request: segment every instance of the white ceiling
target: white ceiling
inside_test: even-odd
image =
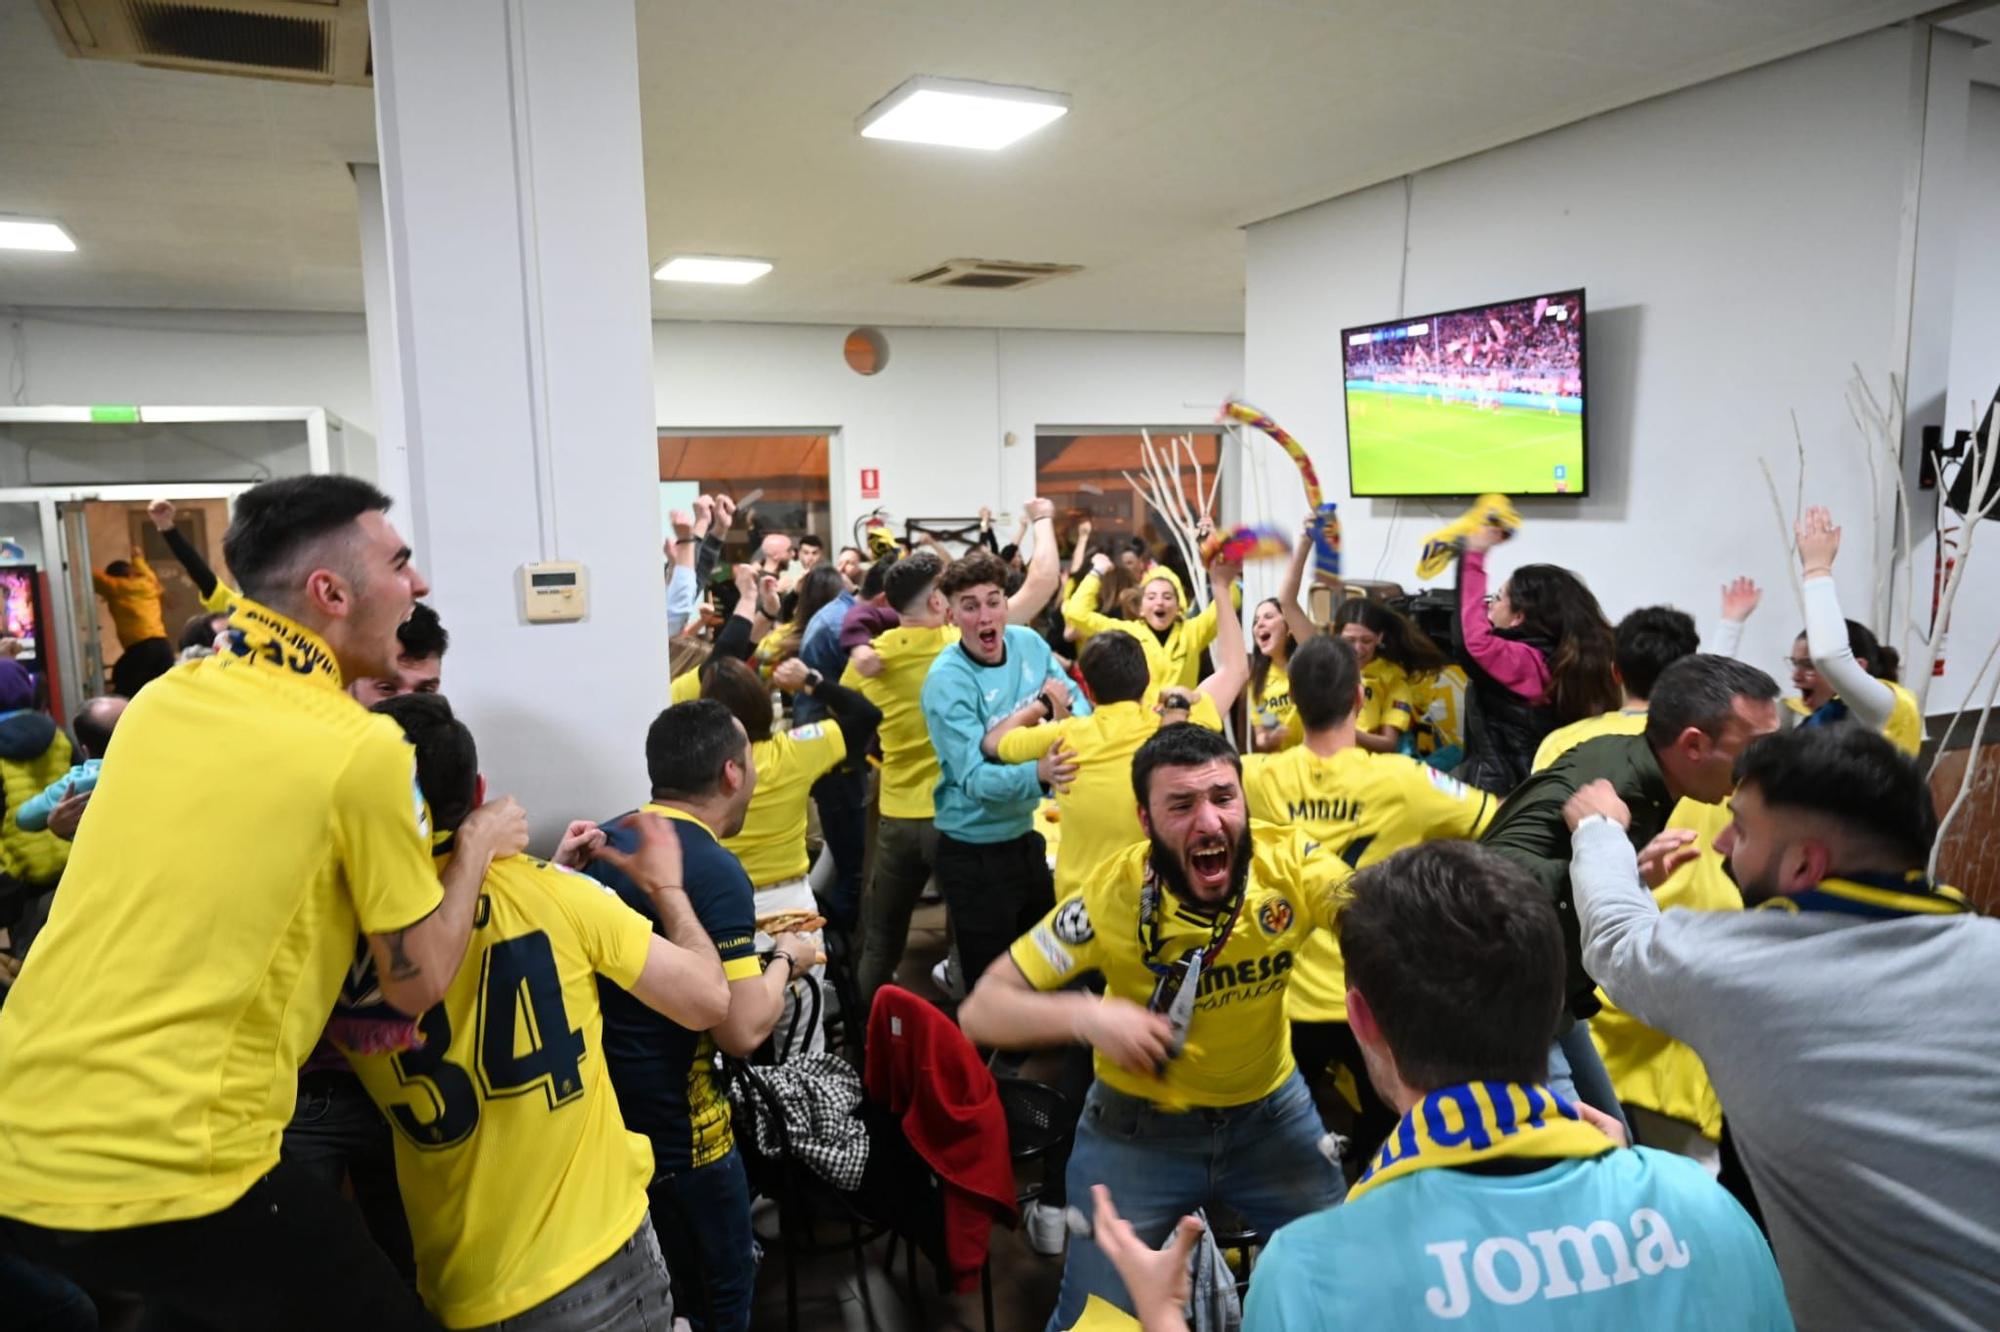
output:
[[[778,268],[749,288],[652,287],[660,317],[912,324],[1230,331],[1242,326],[1243,224],[1583,117],[1906,18],[1935,6],[1925,0],[1236,0],[638,0],[649,236],[655,261],[674,251],[756,255]],[[358,311],[362,293],[352,185],[344,164],[375,159],[370,92],[158,71],[64,57],[33,0],[0,0],[0,211],[59,217],[79,240],[75,256],[0,254],[0,304]],[[1071,115],[996,156],[861,140],[855,116],[913,73],[1025,84],[1070,93]],[[956,256],[1081,263],[1085,272],[1022,292],[959,292],[899,287],[899,279]]]

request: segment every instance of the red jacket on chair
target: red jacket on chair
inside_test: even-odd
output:
[[[910,1145],[945,1185],[945,1240],[955,1290],[975,1290],[986,1257],[992,1222],[996,1217],[1011,1226],[1019,1221],[1006,1122],[994,1078],[961,1030],[933,1005],[899,986],[885,985],[875,995],[869,1023],[864,1084],[868,1096],[899,1116]]]

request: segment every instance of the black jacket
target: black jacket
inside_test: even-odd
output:
[[[1464,642],[1462,613],[1455,612],[1451,621],[1454,653],[1466,671],[1468,680],[1465,726],[1465,759],[1452,773],[1458,780],[1504,798],[1529,775],[1537,747],[1556,725],[1552,706],[1532,703],[1490,676],[1472,657]],[[1504,636],[1527,644],[1549,658],[1555,646],[1541,638],[1514,631],[1498,631]]]
[[[1644,735],[1604,735],[1575,746],[1548,768],[1526,779],[1503,804],[1481,840],[1527,869],[1552,896],[1564,931],[1568,1002],[1575,1017],[1587,1017],[1600,1007],[1594,995],[1595,983],[1583,970],[1579,930],[1570,883],[1571,836],[1563,816],[1563,806],[1578,789],[1596,780],[1609,780],[1632,814],[1629,835],[1635,849],[1642,848],[1664,829],[1677,801]]]

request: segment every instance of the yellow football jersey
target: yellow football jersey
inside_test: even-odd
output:
[[[370,713],[344,692],[332,653],[316,635],[253,601],[237,602],[228,651],[178,667],[147,686],[118,722],[118,758],[105,765],[49,920],[0,1015],[0,1214],[54,1229],[103,1230],[197,1217],[225,1209],[278,1162],[281,1135],[293,1112],[298,1069],[319,1038],[353,958],[357,933],[394,933],[427,916],[442,900],[415,791],[414,755],[393,720]]]
[[[1358,870],[1399,851],[1428,839],[1477,837],[1496,811],[1499,801],[1405,755],[1373,753],[1354,747],[1325,758],[1302,746],[1279,754],[1244,756],[1244,784],[1253,817],[1296,829]],[[1336,938],[1331,932],[1314,937],[1300,954],[1289,1000],[1290,1017],[1298,1022],[1346,1021],[1344,966]]]
[[[1298,717],[1296,706],[1292,701],[1289,678],[1285,668],[1274,661],[1268,668],[1263,688],[1251,690],[1251,718],[1253,731],[1278,730],[1284,735],[1283,748],[1290,748],[1303,740],[1303,726]]]
[[[880,815],[887,817],[923,820],[934,816],[934,791],[941,772],[920,705],[921,689],[932,664],[942,650],[959,642],[961,632],[955,627],[902,626],[879,635],[871,644],[884,666],[876,677],[862,676],[850,663],[840,682],[860,692],[884,714],[878,730],[882,756],[879,784]]]
[[[1395,663],[1377,655],[1362,670],[1363,701],[1356,720],[1358,730],[1373,733],[1389,725],[1406,732],[1412,727],[1415,713],[1412,688],[1407,673]]]
[[[701,697],[701,685],[698,667],[673,677],[670,682],[669,705],[675,705],[696,700]]]
[[[1607,735],[1637,735],[1645,730],[1647,719],[1646,709],[1639,707],[1587,717],[1552,731],[1542,741],[1533,758],[1532,771],[1539,772],[1550,766],[1571,749],[1585,741]]]
[[[738,858],[754,886],[761,888],[804,876],[810,867],[806,846],[807,810],[811,784],[846,758],[846,744],[838,722],[830,719],[776,734],[751,746],[758,780],[741,831],[721,844]]]
[[[1460,747],[1464,744],[1463,729],[1464,702],[1469,683],[1462,666],[1450,665],[1436,672],[1410,678],[1417,753],[1427,755]]]
[[[1591,1019],[1590,1030],[1620,1100],[1696,1125],[1709,1139],[1720,1140],[1722,1109],[1699,1056],[1692,1049],[1622,1012],[1598,989],[1603,1009]],[[1696,830],[1701,856],[1678,870],[1653,894],[1661,909],[1682,908],[1701,911],[1744,909],[1740,891],[1724,867],[1724,857],[1715,850],[1715,839],[1732,819],[1727,805],[1713,805],[1682,799],[1672,813],[1666,827]]]
[[[652,938],[652,923],[596,882],[521,855],[493,863],[485,879],[466,956],[444,999],[421,1017],[422,1047],[398,1054],[349,1054],[349,1061],[394,1128],[397,1175],[414,1241],[420,1294],[447,1328],[474,1327],[516,1316],[574,1283],[626,1243],[646,1215],[653,1159],[648,1140],[625,1129],[603,1055],[597,975],[629,990],[643,971]]]
[[[1888,721],[1884,724],[1882,734],[1905,754],[1914,757],[1921,751],[1924,738],[1923,718],[1914,695],[1895,681],[1883,680],[1895,696],[1895,701]]]
[[[1192,688],[1198,684],[1201,654],[1215,641],[1217,604],[1213,601],[1195,616],[1178,618],[1171,623],[1164,640],[1142,621],[1128,620],[1102,614],[1096,608],[1100,578],[1093,572],[1084,576],[1064,605],[1065,620],[1075,631],[1078,650],[1094,635],[1113,629],[1130,633],[1145,651],[1153,688],[1181,687]],[[1232,588],[1232,600],[1240,608],[1241,586]],[[1187,600],[1182,593],[1181,604],[1185,608]]]
[[[1010,764],[1038,761],[1059,739],[1076,754],[1077,774],[1066,792],[1057,793],[1058,822],[1063,829],[1055,866],[1055,892],[1059,901],[1078,892],[1090,872],[1145,836],[1139,822],[1131,772],[1133,754],[1160,729],[1161,718],[1152,703],[1122,702],[1103,705],[1087,716],[1070,717],[1058,722],[1017,728],[999,739],[998,761]],[[1222,720],[1207,694],[1197,693],[1188,721],[1215,731],[1222,730]]]
[[[1350,870],[1337,856],[1315,849],[1287,830],[1252,822],[1253,853],[1242,908],[1216,960],[1201,976],[1185,1048],[1157,1078],[1132,1075],[1100,1055],[1094,1060],[1096,1077],[1117,1091],[1169,1106],[1239,1106],[1274,1092],[1295,1070],[1284,1006],[1295,957],[1314,932],[1331,929]],[[1157,977],[1149,964],[1170,965],[1211,940],[1216,922],[1187,910],[1171,893],[1161,892],[1155,937],[1141,919],[1141,901],[1150,847],[1141,843],[1125,850],[1092,873],[1076,898],[1059,904],[1012,947],[1010,956],[1036,990],[1057,990],[1076,977],[1094,971],[1103,975],[1106,995],[1146,1005],[1154,994]]]

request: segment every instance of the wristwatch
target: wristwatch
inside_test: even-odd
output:
[[[1055,705],[1053,699],[1046,690],[1038,694],[1036,701],[1041,704],[1044,715],[1044,720],[1052,720],[1055,712]]]

